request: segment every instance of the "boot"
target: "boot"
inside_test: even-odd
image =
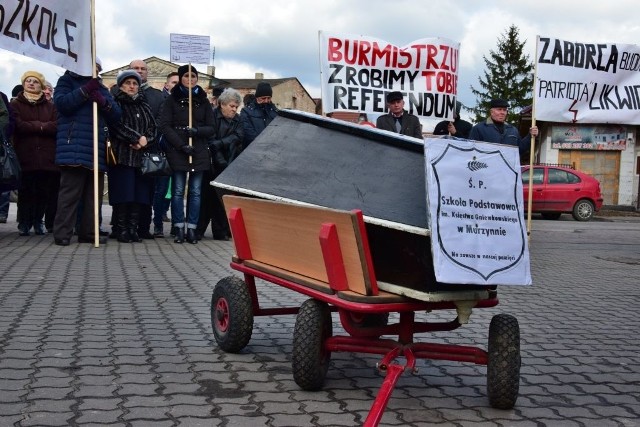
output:
[[[30,234],[30,230],[31,226],[25,223],[19,223],[18,225],[19,235],[22,236],[29,236]]]
[[[41,221],[36,222],[34,226],[34,230],[36,235],[45,235],[47,231],[44,224],[44,221],[41,220]]]
[[[118,207],[118,213],[116,219],[117,223],[114,223],[114,228],[118,229],[117,241],[124,243],[132,243],[132,238],[127,227],[128,226],[129,212],[129,204],[119,204]]]
[[[119,237],[120,233],[120,225],[118,222],[118,217],[119,219],[121,204],[117,204],[112,206],[112,215],[111,222],[112,230],[109,236],[109,238],[116,239]]]
[[[128,224],[129,233],[133,242],[142,242],[142,238],[138,234],[138,228],[140,216],[140,204],[136,203],[132,203],[130,209]]]
[[[175,227],[175,237],[174,242],[177,243],[182,244],[184,241],[184,228],[182,227]]]
[[[143,204],[138,204],[139,208],[139,216],[137,234],[142,239],[155,239],[154,235],[150,231],[152,220],[152,210],[151,205]]]
[[[41,203],[37,203],[34,207],[32,220],[34,231],[36,235],[46,235],[46,229],[44,223],[44,218],[46,207],[47,206]]]
[[[186,238],[187,242],[193,244],[197,244],[198,240],[195,229],[191,228],[189,228],[187,229]]]

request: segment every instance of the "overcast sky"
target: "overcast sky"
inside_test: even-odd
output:
[[[458,100],[471,107],[477,102],[469,86],[479,87],[478,78],[485,70],[483,56],[496,49],[497,38],[513,24],[520,28],[520,41],[526,41],[526,53],[534,60],[536,35],[553,37],[580,42],[621,43],[638,44],[640,40],[640,25],[637,0],[613,0],[602,2],[589,2],[574,0],[484,0],[393,0],[246,0],[224,1],[198,0],[177,1],[161,0],[96,0],[96,37],[97,53],[107,71],[125,65],[133,59],[154,56],[169,60],[169,33],[209,35],[215,51],[216,78],[253,78],[256,72],[264,73],[265,78],[297,77],[313,97],[320,97],[318,31],[355,34],[375,37],[400,46],[424,37],[444,37],[461,43]],[[33,69],[42,72],[53,85],[65,70],[20,55],[0,50],[1,90],[9,95],[24,71]]]

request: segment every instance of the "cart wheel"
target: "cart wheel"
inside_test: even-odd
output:
[[[245,347],[251,338],[254,318],[253,319],[252,301],[245,282],[239,278],[233,276],[229,276],[220,280],[215,287],[212,295],[211,306],[211,319],[214,335],[219,348],[226,352],[237,353]]]
[[[520,335],[518,322],[515,317],[505,314],[500,314],[493,317],[490,324],[489,332],[487,378],[487,392],[491,406],[498,409],[509,409],[513,408],[518,397],[521,359],[520,354]]]
[[[331,357],[331,353],[324,348],[324,343],[326,339],[332,336],[332,326],[331,313],[326,303],[313,299],[309,299],[302,304],[297,315],[294,329],[292,357],[292,365],[294,380],[303,390],[312,391],[319,390],[323,386]]]

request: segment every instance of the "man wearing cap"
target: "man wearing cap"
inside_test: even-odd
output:
[[[519,151],[521,155],[527,152],[530,148],[531,140],[531,136],[537,137],[538,133],[538,126],[531,127],[529,133],[522,139],[516,127],[505,122],[509,105],[507,101],[499,98],[491,99],[490,106],[490,116],[484,121],[473,126],[469,135],[469,139],[479,141],[489,142],[510,145],[519,147]]]
[[[277,115],[277,109],[272,102],[272,89],[269,83],[265,82],[260,82],[257,86],[255,94],[255,99],[241,110],[241,121],[244,134],[243,149],[247,147],[268,125]]]
[[[421,139],[423,139],[420,121],[417,116],[411,114],[404,109],[404,103],[403,94],[398,91],[393,91],[387,94],[387,106],[389,113],[378,117],[376,124],[377,128]]]

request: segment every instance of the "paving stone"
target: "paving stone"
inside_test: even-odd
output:
[[[0,329],[0,425],[167,426],[290,426],[361,426],[385,378],[374,368],[382,356],[334,352],[324,388],[316,392],[302,391],[292,378],[291,357],[295,316],[257,316],[250,344],[237,355],[220,351],[212,335],[209,308],[212,289],[219,278],[232,274],[228,265],[234,251],[232,243],[205,239],[198,245],[175,245],[170,238],[130,245],[111,242],[98,250],[84,246],[62,248],[38,239],[18,239],[7,224],[0,224]],[[640,401],[636,395],[640,376],[640,345],[635,335],[640,326],[635,303],[640,292],[636,279],[640,256],[640,223],[579,223],[569,220],[535,221],[531,254],[534,287],[499,287],[500,306],[492,310],[474,310],[470,324],[453,331],[416,335],[416,340],[487,347],[488,324],[496,312],[514,313],[520,322],[522,359],[520,395],[514,411],[491,409],[486,396],[486,367],[458,362],[417,360],[418,374],[400,376],[382,417],[381,426],[471,425],[476,426],[640,426]],[[258,292],[265,307],[298,306],[308,297],[258,280]],[[451,321],[450,311],[417,312],[415,318],[426,321]],[[123,270],[105,276],[107,263],[119,262]],[[332,319],[335,334],[346,335],[335,312]],[[153,273],[140,266],[142,260],[153,263]]]

